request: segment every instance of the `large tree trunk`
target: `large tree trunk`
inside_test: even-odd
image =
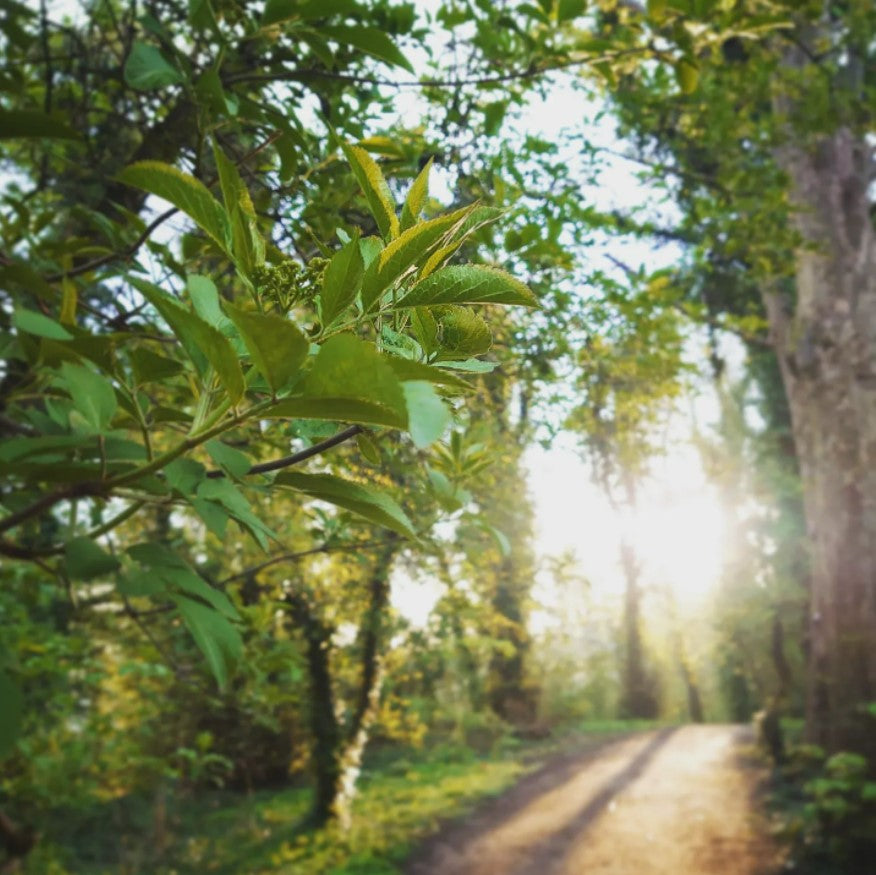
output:
[[[876,758],[876,734],[860,706],[876,698],[876,247],[867,194],[872,165],[870,147],[848,129],[841,128],[831,134],[787,145],[779,153],[779,161],[789,177],[797,227],[804,241],[796,254],[796,302],[793,309],[777,296],[767,296],[767,306],[792,414],[794,437],[799,458],[812,557],[809,674],[807,724],[810,740],[832,750],[851,749]]]

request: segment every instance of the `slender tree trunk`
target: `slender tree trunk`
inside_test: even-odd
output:
[[[321,826],[333,817],[333,805],[339,783],[340,770],[338,752],[341,745],[342,733],[337,714],[332,682],[330,661],[332,628],[320,620],[304,595],[290,592],[286,597],[294,623],[301,629],[305,640],[306,660],[309,682],[309,720],[312,745],[311,756],[314,784],[314,798],[309,821],[315,827]]]
[[[810,141],[788,145],[779,152],[779,160],[790,179],[796,222],[804,243],[796,254],[797,301],[793,308],[775,295],[767,296],[767,306],[792,413],[794,438],[800,462],[807,522],[812,552],[809,675],[807,722],[809,739],[831,750],[851,749],[876,758],[876,735],[860,707],[876,698],[876,247],[867,194],[872,168],[872,148],[845,127]]]
[[[668,609],[676,660],[685,687],[689,718],[691,722],[698,723],[704,722],[704,713],[701,694],[695,671],[688,654],[683,628],[679,618],[675,599],[671,590],[667,590]]]
[[[344,829],[350,828],[351,806],[370,729],[376,715],[379,703],[383,670],[383,651],[386,639],[387,614],[390,600],[390,574],[393,560],[399,547],[399,536],[389,533],[387,542],[378,554],[369,583],[369,604],[359,632],[360,647],[360,682],[351,719],[345,730],[343,745],[339,752],[340,775],[333,807],[334,815]]]
[[[379,702],[382,670],[382,653],[390,594],[390,574],[392,562],[400,543],[397,535],[390,534],[377,556],[368,583],[368,605],[359,630],[360,678],[349,721],[345,725],[339,718],[331,671],[332,628],[322,620],[303,594],[293,593],[286,596],[294,622],[302,629],[306,644],[306,657],[309,679],[310,726],[312,741],[312,765],[314,777],[314,800],[309,822],[312,827],[320,827],[335,819],[346,829],[350,824],[350,808],[354,795],[362,757]]]
[[[620,548],[621,564],[625,580],[624,615],[623,619],[624,633],[624,656],[621,707],[621,716],[627,718],[650,719],[656,716],[658,708],[652,682],[646,670],[641,633],[641,591],[639,584],[640,569],[633,547],[627,542],[623,542]]]

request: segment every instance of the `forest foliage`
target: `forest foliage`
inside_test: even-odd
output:
[[[405,777],[426,784],[443,769],[455,799],[470,750],[484,756],[482,791],[497,788],[520,768],[503,756],[558,725],[611,717],[749,720],[762,707],[766,726],[804,716],[810,748],[799,768],[813,801],[800,828],[822,852],[859,860],[871,811],[876,652],[871,591],[876,559],[876,433],[870,410],[876,266],[871,198],[876,14],[871,3],[698,0],[409,3],[347,0],[96,0],[66,7],[1,0],[0,149],[4,187],[0,210],[0,556],[0,832],[8,859],[51,872],[162,866],[182,826],[176,801],[283,786],[274,819],[354,832],[353,797],[369,756],[425,757]],[[561,556],[546,566],[537,554],[525,463],[528,448],[570,434],[614,510],[633,513],[683,400],[704,391],[716,399],[717,421],[693,437],[729,519],[726,567],[710,620],[685,616],[671,596],[649,585],[633,539],[620,544],[623,599],[605,605]],[[554,143],[518,123],[554,87],[610,122],[616,140],[608,148],[582,123]],[[612,150],[637,167],[654,203],[623,211],[586,200]],[[94,825],[106,810],[128,831],[146,806],[153,840],[77,856],[63,817]],[[422,626],[401,616],[393,592],[429,581],[440,593]],[[536,581],[547,574],[562,597],[546,637],[530,624]],[[606,269],[589,257],[599,244],[612,253],[647,251],[654,264],[613,254]]]

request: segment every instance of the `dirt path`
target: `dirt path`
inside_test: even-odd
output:
[[[752,741],[750,731],[744,727],[692,726],[643,734],[617,741],[577,758],[554,762],[462,823],[450,826],[425,845],[408,863],[406,875],[763,875],[777,871],[780,860],[756,815],[754,797],[759,774],[754,767],[744,761],[739,751]]]

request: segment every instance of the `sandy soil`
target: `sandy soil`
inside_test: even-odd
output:
[[[628,737],[578,756],[553,762],[461,823],[449,825],[409,860],[406,875],[766,875],[777,871],[781,863],[778,849],[771,843],[756,812],[756,790],[761,774],[740,752],[753,741],[748,728],[721,726],[691,726]]]

